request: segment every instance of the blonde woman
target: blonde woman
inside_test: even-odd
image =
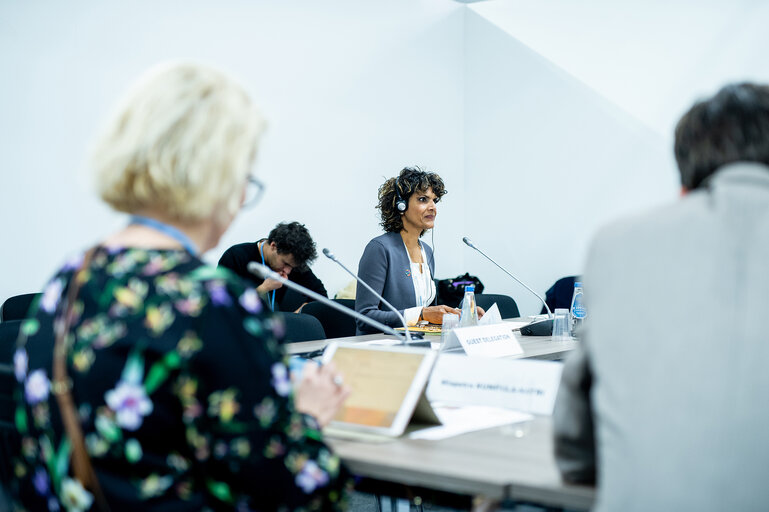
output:
[[[129,224],[63,266],[50,280],[32,318],[25,322],[14,360],[17,381],[17,426],[22,438],[15,494],[28,509],[194,510],[209,509],[330,509],[343,507],[347,482],[338,460],[321,441],[319,428],[330,420],[348,394],[332,367],[309,367],[295,393],[277,343],[283,328],[267,314],[255,291],[230,272],[205,266],[199,256],[216,244],[258,182],[249,176],[263,122],[244,89],[220,72],[198,66],[176,64],[153,70],[129,92],[95,148],[94,164],[98,193],[113,209],[130,214]]]

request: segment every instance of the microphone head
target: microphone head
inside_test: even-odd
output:
[[[466,236],[461,240],[468,246],[474,249],[477,249],[473,242],[467,237]]]
[[[252,261],[247,264],[247,270],[253,274],[265,279],[269,277],[272,272],[271,268],[254,261]]]
[[[336,258],[334,254],[327,248],[323,248],[322,251],[324,255],[328,258],[332,260],[335,260]]]

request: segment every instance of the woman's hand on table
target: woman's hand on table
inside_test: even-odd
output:
[[[443,305],[423,307],[421,318],[432,324],[442,324],[443,316],[445,314],[454,314],[458,315],[462,312],[458,309]]]

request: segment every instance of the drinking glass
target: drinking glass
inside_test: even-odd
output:
[[[441,337],[441,346],[445,347],[446,343],[449,339],[451,331],[458,326],[459,322],[459,315],[450,313],[445,313],[442,318]]]
[[[565,341],[570,339],[569,318],[570,320],[569,310],[567,309],[557,308],[559,309],[555,309],[553,322],[552,339],[555,341]]]

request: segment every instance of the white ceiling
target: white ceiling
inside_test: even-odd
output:
[[[663,136],[669,136],[677,119],[698,98],[711,94],[727,82],[751,80],[769,82],[769,69],[765,57],[769,44],[769,30],[765,29],[769,16],[769,3],[752,0],[734,0],[730,2],[705,0],[622,2],[599,0],[575,2],[571,0],[491,0],[472,4],[468,7],[611,101]]]

